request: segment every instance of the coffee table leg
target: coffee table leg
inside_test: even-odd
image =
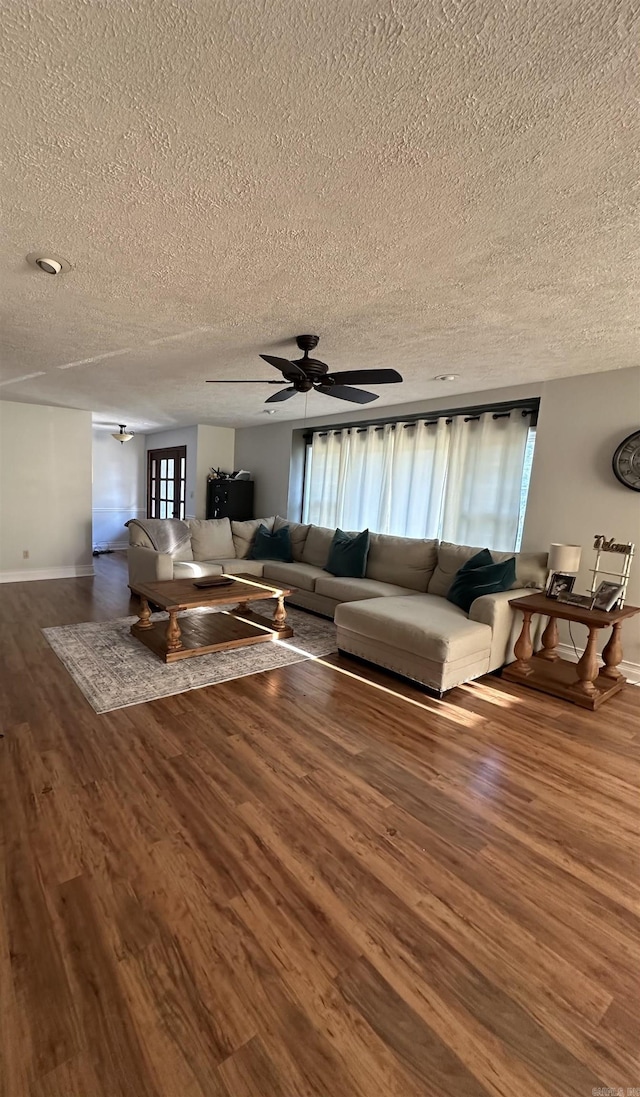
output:
[[[536,653],[536,657],[549,661],[557,661],[558,657],[557,646],[558,648],[559,637],[557,623],[555,618],[550,617],[547,625],[542,635],[542,649]]]
[[[600,669],[600,675],[616,681],[624,677],[618,668],[618,664],[622,661],[623,652],[621,640],[621,622],[613,624],[611,635],[602,653],[603,661],[605,665]]]
[[[578,681],[570,687],[578,692],[590,697],[597,693],[594,681],[598,675],[598,664],[596,647],[598,628],[590,628],[586,647],[577,665]]]
[[[141,597],[138,611],[138,620],[136,627],[140,629],[150,629],[154,627],[153,622],[151,622],[151,612],[147,599]]]
[[[273,617],[273,621],[274,629],[278,631],[283,631],[286,627],[287,616],[284,601],[284,595],[277,598],[277,603]]]
[[[521,631],[514,647],[514,653],[516,657],[516,661],[513,665],[513,669],[520,674],[525,676],[531,674],[533,670],[530,660],[533,653],[533,649],[530,634],[530,625],[532,614],[530,611],[523,611],[523,622]]]
[[[251,615],[252,611],[248,602],[242,601],[238,603],[235,609],[235,613],[239,614],[243,616]]]
[[[181,635],[181,630],[178,621],[176,612],[169,612],[169,620],[166,631],[167,651],[172,652],[178,651],[182,648]]]

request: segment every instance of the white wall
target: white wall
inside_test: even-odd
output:
[[[217,468],[230,472],[234,470],[235,430],[231,428],[205,425],[197,425],[197,436],[196,482],[195,493],[195,517],[204,519],[206,515],[206,497],[207,475],[212,467]]]
[[[185,518],[196,518],[197,451],[197,439],[198,427],[194,426],[147,434],[146,439],[146,451],[170,447],[186,446],[186,495]]]
[[[71,409],[7,402],[0,404],[0,582],[93,574],[92,557],[92,487],[91,483],[92,437],[91,413]]]
[[[144,435],[136,435],[128,442],[121,444],[114,440],[109,430],[93,429],[93,548],[124,549],[128,544],[128,534],[123,525],[129,518],[146,516],[146,441]]]
[[[582,566],[574,589],[582,593],[589,589],[591,578],[588,570],[594,563],[593,539],[595,534],[603,533],[619,542],[631,541],[640,547],[640,495],[619,483],[611,469],[612,454],[623,438],[639,428],[640,414],[640,368],[635,368],[544,382],[528,504],[523,535],[523,549],[545,548],[553,542],[582,544]],[[640,619],[639,615],[623,625],[624,659],[640,665]],[[632,564],[627,603],[640,607],[640,552]],[[582,644],[585,637],[584,627],[572,626],[573,636]],[[569,643],[568,631],[563,627],[561,639]],[[620,557],[610,557],[617,565]]]

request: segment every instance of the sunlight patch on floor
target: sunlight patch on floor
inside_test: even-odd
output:
[[[428,703],[409,697],[391,688],[372,681],[357,673],[329,662],[324,657],[311,655],[287,641],[278,641],[292,650],[305,656],[305,661],[309,661],[322,666],[395,698],[421,710],[432,713],[467,727],[475,727],[486,722],[487,718],[458,708],[445,700],[436,698],[429,698]]]
[[[505,709],[511,708],[522,703],[520,698],[515,696],[506,694],[500,690],[485,683],[477,681],[474,681],[457,687],[467,693],[488,701],[492,704]]]

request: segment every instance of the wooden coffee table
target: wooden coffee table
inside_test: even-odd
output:
[[[229,585],[205,588],[195,587],[192,579],[178,579],[141,584],[130,589],[141,598],[137,622],[131,626],[131,633],[166,663],[226,649],[291,637],[294,631],[287,623],[284,597],[294,592],[292,588],[265,583],[252,576],[237,575]],[[249,602],[271,598],[277,601],[272,618],[252,612]],[[231,608],[221,612],[178,618],[178,614],[189,609],[223,605]],[[169,612],[169,622],[153,621],[149,602]]]

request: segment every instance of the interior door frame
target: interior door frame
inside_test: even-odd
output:
[[[186,446],[164,447],[147,451],[147,491],[146,504],[147,518],[155,517],[152,504],[152,468],[154,460],[158,463],[166,459],[174,459],[174,497],[173,502],[178,504],[178,518],[182,503],[186,515],[186,486],[187,464],[187,450]],[[183,479],[180,474],[183,458],[184,460],[184,500],[181,500],[181,494],[180,487]],[[159,505],[161,499],[157,498],[155,502]],[[156,476],[156,483],[160,478]]]

